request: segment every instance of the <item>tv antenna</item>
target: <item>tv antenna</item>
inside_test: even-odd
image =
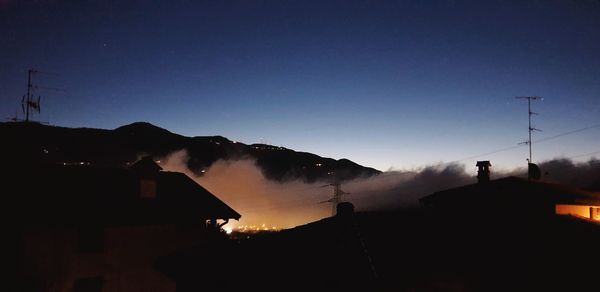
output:
[[[41,89],[59,91],[65,91],[62,89],[32,84],[32,75],[39,73],[46,74],[56,75],[56,73],[44,72],[34,69],[28,69],[27,88],[27,93],[22,98],[21,102],[21,106],[22,110],[25,115],[25,122],[30,122],[30,117],[34,112],[41,113],[41,96],[38,95],[36,100],[34,94],[35,89]],[[12,120],[18,121],[16,116]]]
[[[343,195],[346,195],[351,193],[345,192],[341,189],[341,183],[336,179],[333,183],[324,185],[322,187],[334,186],[333,187],[333,197],[330,199],[319,203],[332,203],[332,216],[336,216],[337,206],[339,203],[343,202]]]
[[[532,158],[532,132],[536,131],[540,131],[541,132],[542,130],[532,127],[532,115],[538,115],[538,113],[533,112],[531,109],[531,101],[534,100],[543,100],[543,98],[539,96],[518,96],[517,99],[527,99],[528,103],[528,120],[529,124],[528,131],[528,140],[524,142],[520,143],[521,144],[525,144],[529,146],[529,156],[528,163],[533,163]]]
[[[37,111],[39,114],[41,111],[40,96],[37,97],[37,102],[33,96],[33,91],[34,87],[31,82],[32,73],[33,74],[37,73],[37,70],[33,69],[28,69],[28,76],[27,91],[26,95],[22,97],[21,104],[22,110],[25,115],[25,122],[29,122],[30,112]]]

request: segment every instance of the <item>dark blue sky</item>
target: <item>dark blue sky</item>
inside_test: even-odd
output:
[[[63,88],[65,92],[38,90],[43,99],[41,120],[60,126],[112,128],[136,121],[147,121],[184,135],[221,135],[246,143],[263,142],[336,158],[347,158],[379,169],[416,167],[437,162],[447,162],[515,145],[527,138],[527,104],[514,96],[539,95],[545,99],[535,103],[535,126],[545,131],[534,135],[537,140],[600,123],[600,1],[170,1],[30,1],[0,0],[0,113],[2,118],[15,116],[26,88],[26,72],[29,67],[59,74],[35,74],[34,81],[40,85]],[[600,128],[594,128],[534,145],[534,160],[573,156],[600,151]],[[501,169],[526,164],[527,147],[484,156]],[[476,158],[462,161],[473,166]]]

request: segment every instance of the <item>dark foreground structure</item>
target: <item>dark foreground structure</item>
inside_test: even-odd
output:
[[[495,180],[484,179],[479,183],[436,193],[421,199],[423,206],[386,212],[355,212],[351,203],[340,203],[336,216],[287,230],[239,239],[230,239],[220,232],[219,225],[230,219],[239,219],[240,215],[183,174],[162,171],[151,160],[143,160],[129,169],[99,168],[87,166],[62,166],[14,167],[5,175],[4,210],[7,226],[4,252],[10,266],[15,266],[8,278],[15,291],[232,291],[245,290],[256,291],[457,291],[598,291],[597,279],[600,260],[600,226],[595,208],[600,205],[600,194],[562,186],[512,177]]]
[[[337,216],[273,234],[266,235],[247,240],[231,241],[213,248],[210,254],[206,248],[198,247],[163,257],[157,263],[157,268],[176,281],[178,292],[202,291],[214,284],[219,284],[213,289],[230,290],[249,289],[307,291],[329,289],[333,291],[483,291],[594,291],[598,289],[597,274],[600,261],[600,225],[597,221],[574,214],[557,214],[554,200],[545,198],[544,193],[562,203],[579,204],[584,196],[587,204],[599,204],[599,194],[581,191],[559,185],[545,184],[515,178],[487,181],[488,185],[474,185],[442,192],[423,199],[428,207],[399,210],[388,212],[354,213],[350,203],[342,203]],[[462,196],[473,204],[462,205],[462,198],[456,198],[457,204],[443,205],[448,196]],[[494,206],[496,195],[505,195],[507,202]],[[476,194],[478,198],[469,198],[469,194]],[[482,212],[473,212],[475,206]],[[235,272],[227,268],[234,266]]]
[[[12,273],[9,278],[10,287],[17,291],[176,291],[175,282],[154,269],[154,262],[160,257],[197,244],[224,237],[217,223],[240,218],[238,213],[182,173],[164,172],[150,159],[146,157],[127,169],[94,167],[90,166],[18,165],[10,168],[3,174],[3,200],[4,214],[13,214],[2,240],[9,245],[4,250]]]

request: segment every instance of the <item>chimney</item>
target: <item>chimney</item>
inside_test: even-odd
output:
[[[531,180],[531,179],[538,180],[541,178],[541,173],[540,169],[537,164],[532,163],[528,163],[528,179]]]
[[[488,161],[477,161],[476,165],[478,168],[478,173],[477,175],[478,183],[482,183],[489,182],[490,178],[490,172],[489,168],[492,164]]]

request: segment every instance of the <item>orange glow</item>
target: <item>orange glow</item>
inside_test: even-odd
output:
[[[574,215],[591,219],[598,221],[600,221],[600,206],[584,205],[565,205],[559,204],[555,206],[556,214],[563,215]]]
[[[262,231],[279,231],[280,229],[274,226],[270,227],[269,227],[265,224],[260,225],[262,226],[250,225],[240,225],[234,228],[235,232],[246,233],[254,233]]]
[[[230,228],[234,231],[239,231],[241,226],[246,226],[246,230],[258,229],[262,230],[283,229],[293,227],[311,222],[330,216],[330,205],[317,203],[329,197],[329,192],[320,188],[321,182],[312,184],[299,181],[276,182],[266,178],[259,167],[257,167],[254,160],[236,160],[232,161],[218,160],[200,176],[197,176],[187,168],[187,155],[185,151],[177,151],[162,160],[161,167],[167,171],[178,171],[186,174],[242,215],[240,221],[232,220],[222,228]]]

